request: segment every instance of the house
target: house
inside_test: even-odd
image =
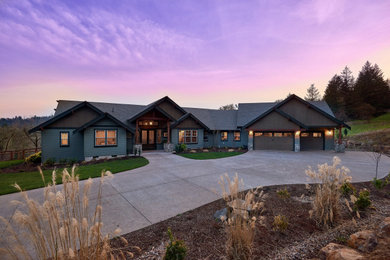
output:
[[[50,158],[57,159],[90,160],[94,158],[102,158],[123,156],[134,153],[134,148],[146,150],[160,150],[171,151],[177,143],[185,143],[190,149],[213,147],[246,147],[250,150],[289,150],[293,151],[310,150],[334,150],[334,139],[335,129],[349,126],[335,117],[326,102],[322,101],[308,102],[295,95],[291,95],[281,102],[263,103],[240,103],[237,110],[224,111],[220,110],[182,107],[166,96],[148,105],[141,105],[106,103],[96,102],[59,100],[54,117],[30,130],[30,132],[41,131],[42,135],[42,160]]]

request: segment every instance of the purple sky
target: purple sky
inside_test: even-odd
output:
[[[87,1],[1,0],[0,8],[0,117],[43,115],[52,114],[58,99],[86,100],[124,103],[147,104],[167,94],[180,105],[215,108],[228,103],[272,101],[286,96],[289,92],[304,96],[307,88],[313,83],[322,93],[329,79],[348,65],[356,76],[366,60],[377,63],[383,71],[386,77],[390,77],[390,1],[377,0],[357,1],[326,0],[322,1],[200,1],[196,0],[190,1]]]

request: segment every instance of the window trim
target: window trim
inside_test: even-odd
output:
[[[69,147],[70,145],[70,132],[68,131],[60,131],[59,139],[60,147]],[[61,135],[64,133],[68,134],[67,135],[68,144],[66,145],[62,145],[62,139]]]
[[[228,131],[221,131],[220,134],[220,140],[223,142],[228,141]],[[223,139],[223,133],[226,133],[226,139]]]
[[[199,140],[199,129],[181,129],[179,130],[178,131],[178,143],[181,144],[181,143],[188,144],[198,144]],[[180,142],[180,132],[184,131],[183,138],[183,142]],[[192,142],[192,138],[193,138],[196,137],[196,142]],[[186,142],[186,138],[190,138],[190,142]],[[186,133],[188,130],[190,134],[188,137],[186,134]],[[193,135],[193,131],[197,132],[196,133],[196,136]]]
[[[118,129],[100,129],[96,128],[95,130],[94,128],[94,147],[97,148],[115,147],[119,146],[118,145]],[[97,145],[96,142],[96,131],[104,131],[105,135],[105,145]],[[107,131],[115,131],[115,145],[108,145],[107,142]]]
[[[241,140],[241,132],[239,131],[234,131],[233,136],[233,141],[238,142],[242,141]],[[236,138],[235,134],[238,133],[239,134],[239,138],[237,141]]]

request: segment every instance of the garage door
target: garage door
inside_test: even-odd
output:
[[[293,150],[294,141],[292,132],[255,132],[254,137],[254,149],[257,150]]]
[[[324,148],[324,136],[323,132],[301,132],[300,139],[300,150],[304,151],[311,150],[323,150]]]

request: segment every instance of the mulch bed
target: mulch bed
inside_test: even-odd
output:
[[[5,168],[0,169],[0,174],[3,173],[8,173],[29,172],[33,172],[37,171],[37,166],[41,166],[42,170],[58,168],[72,167],[74,165],[71,165],[67,163],[63,164],[57,163],[53,166],[47,166],[38,164],[28,163],[24,163],[16,165],[15,165]],[[77,163],[75,164],[79,166],[82,165],[89,165],[96,164],[108,161],[124,160],[133,158],[137,158],[138,157],[127,156],[123,157],[122,157],[106,159],[93,160],[86,162]]]
[[[357,190],[364,188],[370,189],[373,207],[362,213],[360,220],[355,217],[357,225],[353,223],[351,214],[343,204],[336,226],[328,229],[319,227],[308,215],[312,205],[307,199],[312,195],[310,190],[305,189],[305,185],[293,185],[271,186],[262,188],[266,194],[265,208],[262,214],[265,218],[263,225],[257,224],[253,251],[254,259],[309,259],[317,257],[319,250],[330,242],[343,243],[348,239],[349,235],[364,228],[373,228],[386,217],[390,215],[390,185],[379,191],[374,188],[370,182],[353,184]],[[166,232],[169,226],[174,235],[185,242],[188,249],[186,259],[225,259],[225,233],[223,224],[214,220],[213,216],[216,211],[225,207],[225,202],[220,199],[211,203],[161,222],[131,233],[124,235],[131,246],[141,247],[142,253],[135,252],[135,259],[161,259],[165,251],[165,246],[168,241]],[[285,232],[273,231],[273,217],[280,214],[287,217],[289,225]],[[276,191],[286,188],[292,197],[283,200],[277,195]],[[112,240],[113,246],[118,248],[124,246],[117,240]]]

